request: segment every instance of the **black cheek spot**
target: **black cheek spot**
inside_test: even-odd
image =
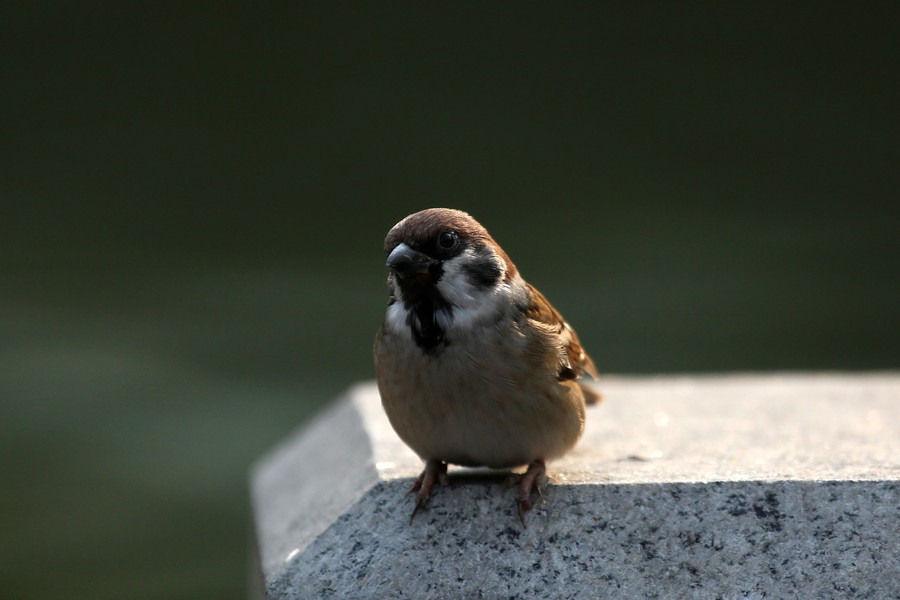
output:
[[[469,281],[476,287],[487,288],[493,287],[499,280],[502,274],[502,270],[500,266],[494,258],[490,256],[479,256],[474,260],[464,265],[464,270]]]

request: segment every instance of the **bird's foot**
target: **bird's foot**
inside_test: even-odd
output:
[[[416,493],[416,498],[415,505],[410,518],[410,524],[418,511],[426,506],[435,482],[441,485],[447,485],[447,463],[435,460],[428,460],[423,471],[410,489],[407,494]]]
[[[533,507],[532,500],[532,493],[537,492],[539,496],[543,499],[542,491],[540,486],[546,479],[546,468],[544,460],[538,459],[531,463],[528,467],[526,471],[521,477],[519,484],[519,494],[517,500],[517,507],[518,515],[523,527],[527,527],[524,517],[524,513]]]

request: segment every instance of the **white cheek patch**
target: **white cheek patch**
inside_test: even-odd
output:
[[[454,307],[452,313],[448,314],[444,312],[436,313],[436,320],[442,329],[467,333],[477,330],[478,326],[482,326],[486,323],[493,323],[502,317],[508,310],[509,305],[506,299],[505,286],[498,286],[495,290],[482,292],[483,296],[481,301],[466,307]]]
[[[481,295],[471,283],[463,269],[463,263],[471,261],[475,259],[472,249],[466,249],[462,254],[443,263],[443,273],[436,286],[441,295],[447,302],[455,307],[464,308],[472,306],[478,302],[477,298]]]
[[[478,258],[470,247],[459,256],[444,262],[442,276],[436,287],[441,295],[452,307],[450,314],[440,311],[435,314],[436,323],[444,330],[453,330],[466,331],[479,324],[493,321],[509,311],[510,301],[514,293],[509,284],[502,282],[502,273],[505,269],[501,268],[501,277],[496,285],[490,288],[479,287],[472,283],[468,274],[463,267],[464,264],[470,264]]]

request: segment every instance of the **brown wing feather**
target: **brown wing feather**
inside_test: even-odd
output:
[[[583,349],[575,331],[565,320],[562,316],[534,286],[526,284],[532,299],[526,313],[528,318],[556,328],[563,344],[567,360],[561,367],[559,375],[560,379],[574,379],[586,373],[595,379],[599,379],[599,374],[593,361]]]

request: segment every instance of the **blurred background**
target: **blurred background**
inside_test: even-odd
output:
[[[900,13],[894,3],[687,3],[519,4],[124,2],[5,2],[0,9],[0,448],[2,455],[0,594],[3,598],[220,599],[244,597],[250,560],[247,473],[252,461],[355,381],[372,378],[371,343],[386,301],[382,238],[395,221],[422,207],[447,206],[468,210],[487,226],[525,273],[572,321],[603,372],[614,373],[896,369],[900,363],[898,192],[900,185]]]

